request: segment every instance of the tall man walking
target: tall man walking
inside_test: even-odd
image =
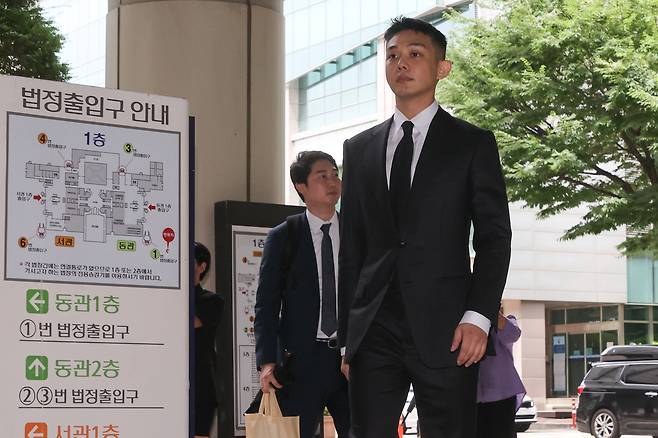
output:
[[[414,388],[423,436],[430,438],[475,438],[478,362],[486,351],[488,332],[496,318],[509,264],[511,233],[506,192],[494,135],[447,114],[434,99],[436,84],[450,73],[451,63],[445,59],[446,37],[430,24],[413,18],[396,19],[386,33],[386,79],[396,97],[396,111],[391,119],[345,141],[339,270],[339,342],[346,347],[342,370],[349,375],[353,438],[391,438],[396,436],[396,425],[411,382]],[[468,235],[473,224],[473,244],[476,254],[471,273]]]

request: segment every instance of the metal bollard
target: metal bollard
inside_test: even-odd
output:
[[[575,399],[572,399],[572,407],[571,412],[572,422],[571,427],[575,429],[576,427],[576,404]]]

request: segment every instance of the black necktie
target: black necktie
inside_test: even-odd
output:
[[[399,230],[403,227],[403,219],[409,195],[411,183],[411,166],[414,146],[412,134],[414,125],[411,121],[404,121],[402,127],[404,134],[402,139],[397,146],[392,163],[390,178],[390,193],[392,210]]]
[[[334,260],[332,243],[329,231],[331,223],[321,225],[323,236],[321,246],[322,282],[322,290],[321,331],[329,337],[333,335],[337,329],[336,304],[336,290],[335,279]]]

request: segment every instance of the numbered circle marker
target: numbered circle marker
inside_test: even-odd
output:
[[[123,148],[125,152],[130,154],[131,153],[134,151],[134,146],[130,143],[126,143]]]
[[[20,237],[18,240],[18,246],[21,248],[25,248],[27,247],[29,242],[27,238],[25,237]]]
[[[39,134],[37,139],[40,144],[45,144],[48,142],[48,138],[47,134],[46,134],[42,132],[42,133]]]

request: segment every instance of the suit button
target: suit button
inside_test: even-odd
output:
[[[400,241],[399,243],[399,247],[402,248],[406,246],[408,244],[404,241]]]

